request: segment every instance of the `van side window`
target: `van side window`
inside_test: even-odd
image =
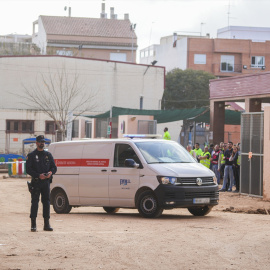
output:
[[[133,159],[136,163],[141,164],[140,160],[131,146],[127,144],[117,144],[115,145],[114,162],[114,167],[125,167],[124,163],[126,159]]]

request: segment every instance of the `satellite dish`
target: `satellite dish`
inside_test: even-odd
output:
[[[67,10],[67,6],[65,6],[64,8],[65,12]]]

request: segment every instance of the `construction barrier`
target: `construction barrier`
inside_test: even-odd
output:
[[[21,158],[15,159],[10,158],[9,157],[8,162],[0,162],[0,165],[7,164],[8,166],[8,175],[11,177],[26,177],[27,173],[26,172],[26,162],[25,160]]]

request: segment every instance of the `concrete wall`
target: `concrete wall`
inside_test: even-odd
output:
[[[148,66],[124,63],[76,58],[69,57],[43,56],[36,56],[30,57],[26,57],[0,57],[0,80],[1,84],[0,91],[1,96],[0,101],[1,118],[0,119],[0,129],[1,133],[0,150],[1,153],[5,152],[16,153],[21,152],[21,143],[23,139],[45,132],[45,120],[52,121],[49,117],[42,113],[33,105],[29,105],[23,98],[26,94],[24,89],[40,89],[46,93],[45,83],[42,80],[42,75],[47,82],[49,78],[56,78],[61,70],[65,70],[68,75],[68,80],[72,81],[78,75],[78,87],[80,87],[80,98],[82,98],[90,93],[94,93],[91,103],[86,108],[85,114],[99,114],[109,110],[113,106],[135,109],[140,109],[140,98],[143,97],[143,109],[155,110],[159,109],[164,89],[164,67]],[[14,133],[10,134],[8,139],[11,144],[7,148],[6,125],[6,119],[13,120],[34,120],[34,134],[22,134]],[[79,136],[84,137],[85,123],[85,119],[80,122]],[[92,133],[95,134],[95,126],[93,123],[92,128]],[[55,83],[56,90],[60,87]],[[13,137],[19,141],[13,141]],[[76,115],[76,110],[72,112]],[[76,100],[73,103],[75,106]]]
[[[183,123],[183,120],[179,120],[181,121],[177,121],[166,123],[158,124],[157,127],[157,134],[161,134],[163,138],[164,130],[164,128],[167,127],[169,132],[171,136],[171,140],[175,141],[180,143],[180,134]]]
[[[42,76],[48,79],[49,75],[57,76],[60,70],[64,69],[71,81],[74,76],[78,76],[78,84],[81,88],[82,95],[91,92],[95,95],[92,102],[95,106],[93,112],[97,114],[108,110],[113,106],[140,109],[140,97],[143,96],[143,109],[159,109],[160,101],[162,97],[164,89],[164,68],[155,66],[153,67],[123,63],[66,57],[46,56],[38,56],[34,57],[0,57],[0,69],[2,70],[0,74],[1,90],[0,108],[13,109],[32,109],[27,105],[22,103],[22,99],[19,95],[24,95],[24,87],[28,88],[37,87],[44,87],[44,92],[46,90],[42,81]]]
[[[170,36],[166,37],[162,37],[160,41],[160,45],[153,45],[140,51],[141,52],[146,51],[150,52],[150,48],[154,50],[154,55],[152,56],[148,53],[148,57],[141,57],[141,54],[140,57],[140,63],[145,64],[150,64],[153,60],[157,60],[157,65],[166,67],[166,72],[167,72],[175,68],[179,68],[185,70],[187,67],[187,37],[177,37],[179,38],[176,43],[176,46],[173,46],[174,42],[174,38],[173,36]]]
[[[270,106],[266,106],[264,110],[264,149],[263,168],[263,199],[269,201],[270,201],[270,154],[269,150],[270,148]]]
[[[175,48],[173,45],[174,44],[173,37],[174,36],[168,36],[170,37],[165,37],[161,38],[160,46],[159,49],[158,54],[156,58],[159,64],[166,67],[166,71],[169,71],[175,68],[179,68],[185,70],[187,67],[187,37],[182,37],[177,40]]]

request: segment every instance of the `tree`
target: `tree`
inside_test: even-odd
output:
[[[209,106],[209,79],[215,79],[215,76],[207,72],[199,70],[193,70],[189,69],[185,70],[178,69],[174,69],[166,74],[166,86],[163,97],[162,102],[162,109],[177,109],[192,108]]]
[[[62,141],[66,133],[67,125],[69,122],[69,112],[76,114],[76,117],[81,115],[87,111],[92,111],[96,106],[95,98],[97,93],[91,89],[86,89],[85,84],[80,79],[78,74],[69,73],[63,64],[62,68],[56,68],[56,72],[39,73],[36,78],[35,83],[31,86],[23,85],[24,91],[20,97],[22,98],[22,102],[32,109],[44,112],[46,114],[55,122],[58,132],[62,134]]]

